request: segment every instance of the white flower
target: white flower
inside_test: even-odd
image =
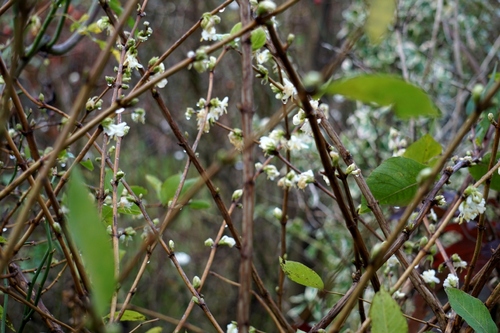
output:
[[[237,323],[233,321],[232,323],[231,321],[231,323],[227,325],[227,332],[225,333],[238,333],[238,328]]]
[[[261,65],[268,61],[270,58],[271,60],[271,55],[269,51],[270,50],[265,49],[263,52],[257,51],[255,57],[258,64]]]
[[[298,180],[297,173],[296,175],[295,171],[291,170],[286,176],[278,180],[277,184],[279,187],[283,187],[290,188],[295,187]]]
[[[463,192],[466,197],[465,201],[462,202],[459,207],[460,214],[459,215],[459,220],[461,224],[464,220],[468,222],[475,219],[478,215],[484,213],[486,209],[485,206],[485,201],[482,196],[482,194],[475,186],[470,186]]]
[[[243,134],[241,130],[236,128],[235,129],[231,131],[228,135],[229,140],[230,142],[235,148],[236,149],[240,151],[244,148]]]
[[[225,245],[231,248],[236,244],[236,240],[235,242],[234,238],[224,235],[220,240],[218,244],[219,245]]]
[[[286,142],[286,146],[288,150],[293,151],[299,151],[303,149],[307,149],[309,147],[308,146],[304,141],[303,139],[296,135],[292,135],[288,141]]]
[[[295,126],[303,124],[306,119],[306,114],[304,110],[300,109],[296,115],[294,115],[292,121]]]
[[[287,78],[283,78],[283,90],[277,93],[276,96],[277,99],[281,99],[284,104],[288,101],[289,98],[293,98],[293,96],[297,94],[297,92],[294,86]]]
[[[431,284],[438,283],[441,281],[434,275],[436,274],[435,270],[434,270],[430,269],[432,270],[427,270],[422,273],[421,275],[425,283]]]
[[[402,292],[398,290],[399,291],[395,291],[393,295],[394,298],[399,299],[404,298],[406,296],[405,293]]]
[[[212,40],[217,40],[217,36],[215,27],[213,26],[206,29],[205,28],[202,32],[202,36],[201,40],[211,41]]]
[[[214,243],[213,239],[211,238],[209,238],[204,241],[204,245],[208,247],[212,247]]]
[[[443,284],[444,287],[453,288],[458,288],[459,278],[455,275],[450,273],[446,279],[445,280]]]
[[[308,170],[308,171],[301,173],[298,178],[297,185],[300,189],[304,189],[307,185],[307,184],[312,183],[315,181],[313,172],[312,170]]]
[[[134,110],[131,115],[132,120],[137,123],[139,122],[143,124],[145,123],[145,117],[146,111],[142,108],[138,108]]]
[[[269,155],[276,151],[277,149],[277,144],[276,140],[275,140],[270,137],[264,136],[260,138],[260,142],[259,146],[263,151],[265,155]]]
[[[129,68],[130,69],[134,69],[143,68],[143,67],[138,61],[136,55],[136,53],[128,52],[127,53],[123,65]]]
[[[126,122],[123,122],[119,124],[114,124],[112,123],[102,127],[104,131],[109,137],[122,137],[127,134],[130,128],[127,124]]]
[[[273,180],[280,175],[279,171],[277,170],[276,166],[272,165],[266,165],[265,167],[264,165],[263,171],[267,174],[267,178],[270,180]]]
[[[467,262],[462,260],[459,255],[455,253],[451,257],[452,263],[455,269],[464,268],[468,267],[467,266]]]
[[[133,203],[132,202],[128,200],[127,196],[121,196],[120,199],[120,201],[118,205],[122,208],[128,208],[132,207]]]

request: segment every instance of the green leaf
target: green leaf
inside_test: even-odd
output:
[[[251,40],[252,50],[254,51],[259,49],[266,44],[266,34],[263,28],[259,26],[259,28],[252,31],[251,34]]]
[[[375,103],[381,106],[387,106],[392,105],[394,113],[401,118],[407,118],[419,116],[438,116],[439,114],[428,95],[420,88],[412,84],[406,82],[399,77],[387,75],[361,75],[349,79],[334,81],[324,86],[323,91],[328,94],[340,94],[350,99],[357,100],[366,103]]]
[[[120,321],[142,321],[146,320],[146,316],[136,311],[129,310],[125,310],[125,311],[120,319]],[[109,313],[105,318],[105,319],[109,319],[110,317]]]
[[[383,205],[387,205],[404,206],[410,203],[417,191],[418,187],[417,176],[426,166],[411,159],[403,157],[392,157],[385,161],[373,171],[367,179],[367,183],[376,200]],[[368,211],[364,197],[363,205],[360,212],[363,213]]]
[[[156,327],[152,328],[145,332],[148,333],[161,333],[162,331],[162,327]]]
[[[406,320],[403,315],[399,306],[389,293],[382,288],[374,297],[370,309],[369,316],[372,321],[372,333],[404,333],[408,332],[408,325]]]
[[[82,161],[80,163],[81,165],[90,171],[93,171],[94,169],[93,163],[92,162],[90,158],[86,159],[88,160]]]
[[[230,33],[232,35],[236,33],[242,29],[242,24],[243,23],[239,22],[235,24],[231,30]]]
[[[0,237],[0,244],[7,244],[7,239],[5,237],[1,236]]]
[[[280,265],[283,271],[288,278],[293,281],[301,285],[307,286],[319,289],[321,290],[324,289],[324,284],[322,280],[318,274],[314,271],[301,263],[293,261],[287,260],[286,261],[280,257]]]
[[[381,37],[385,35],[389,25],[393,22],[395,15],[394,15],[396,7],[396,1],[392,0],[371,0],[369,12],[367,20],[365,26],[365,30],[368,37],[373,44],[377,44],[381,41]]]
[[[6,320],[6,327],[7,327],[14,332],[16,332],[16,331],[13,324],[12,323],[9,318],[9,316],[7,313]],[[0,305],[0,318],[3,317],[3,313],[4,309],[3,306]]]
[[[189,207],[193,209],[201,210],[202,209],[207,209],[211,207],[210,202],[203,200],[191,200],[189,203]]]
[[[474,329],[475,332],[482,333],[495,333],[499,331],[492,319],[488,309],[480,300],[456,288],[444,288],[449,298],[449,302],[453,310],[465,320],[470,327]]]
[[[130,186],[132,190],[136,196],[140,196],[140,195],[144,196],[148,194],[148,190],[145,188],[140,186],[134,185],[132,186]]]
[[[161,192],[162,182],[156,177],[152,175],[147,174],[145,177],[147,182],[152,186],[155,191],[157,195],[157,197],[160,201],[161,196]]]
[[[428,133],[421,138],[409,146],[406,150],[403,156],[414,160],[418,162],[423,164],[427,164],[433,157],[437,156],[442,153],[442,148],[440,144],[436,141]]]
[[[67,206],[69,210],[67,224],[71,235],[77,247],[80,251],[88,275],[91,281],[91,301],[98,315],[103,316],[107,311],[108,305],[112,295],[115,290],[114,267],[113,253],[109,236],[104,225],[100,219],[97,210],[84,185],[82,177],[78,170],[74,170],[71,175],[68,186],[67,197]]]
[[[477,181],[486,174],[488,170],[488,166],[491,158],[491,153],[488,153],[483,156],[482,160],[475,165],[470,167],[469,168],[469,172],[476,181]],[[497,191],[500,191],[500,176],[497,172],[493,172],[491,181],[490,185],[491,189],[493,189]]]
[[[166,179],[164,183],[162,184],[160,194],[160,202],[165,205],[173,198],[178,187],[180,183],[181,174],[177,174]],[[180,194],[184,194],[191,187],[197,182],[197,178],[186,179],[186,180]]]

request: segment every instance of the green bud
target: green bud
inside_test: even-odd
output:
[[[170,250],[174,252],[175,250],[175,244],[173,240],[169,240],[169,248],[172,249]]]
[[[472,98],[475,103],[478,103],[484,91],[484,86],[481,84],[476,84],[473,88],[471,94],[472,94]]]
[[[233,202],[237,201],[242,197],[243,191],[242,189],[238,189],[234,191],[232,196],[232,200]]]
[[[427,245],[428,241],[428,238],[425,236],[423,236],[420,240],[419,244],[420,248],[426,247],[424,246]]]
[[[45,94],[41,93],[39,95],[39,101],[42,103],[44,103],[45,100],[44,95]]]
[[[201,286],[201,279],[197,276],[195,276],[192,283],[194,288],[197,289]]]
[[[214,242],[212,238],[209,238],[205,240],[204,245],[208,247],[212,247],[214,244]]]
[[[273,1],[267,0],[266,0],[259,2],[258,5],[256,12],[258,16],[263,16],[276,10],[276,5]]]

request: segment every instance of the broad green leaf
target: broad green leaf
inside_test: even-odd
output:
[[[84,185],[82,177],[76,168],[71,174],[68,186],[67,197],[67,206],[69,210],[67,224],[71,235],[81,253],[84,264],[91,281],[91,301],[98,315],[103,316],[107,311],[108,305],[112,295],[115,290],[114,267],[113,255],[110,238],[106,231],[106,228],[100,219],[97,210]]]
[[[475,332],[482,333],[497,333],[498,329],[495,324],[486,306],[478,299],[456,288],[444,288],[448,296],[450,304],[453,310],[465,320],[470,327],[474,329]]]
[[[162,327],[156,327],[152,328],[145,332],[148,333],[161,333],[162,331]]]
[[[372,333],[404,333],[408,332],[408,325],[406,320],[403,315],[399,306],[389,293],[382,288],[374,297],[370,308],[369,315],[372,321]]]
[[[324,86],[323,91],[328,94],[340,94],[350,99],[357,100],[366,103],[374,103],[383,106],[387,106],[391,105],[395,114],[402,119],[420,116],[438,116],[439,114],[428,95],[420,88],[412,84],[406,82],[402,79],[398,77],[389,75],[361,75],[349,79],[334,81]]]
[[[368,37],[373,44],[377,44],[381,41],[381,37],[385,35],[389,25],[393,22],[395,15],[396,1],[392,0],[371,0],[370,5],[368,17],[365,26],[365,30]]]
[[[145,188],[140,186],[134,185],[130,187],[136,196],[140,196],[140,195],[144,196],[148,194],[148,190]]]
[[[232,35],[236,33],[242,29],[242,24],[243,23],[239,22],[235,24],[231,30],[230,33]]]
[[[142,321],[146,320],[146,316],[136,311],[130,310],[125,310],[125,311],[120,319],[120,321]],[[105,319],[109,319],[110,317],[109,313],[105,318]]]
[[[293,281],[301,285],[307,286],[315,288],[322,290],[324,288],[324,284],[322,280],[318,274],[314,271],[301,263],[293,261],[287,260],[283,260],[280,256],[280,265],[283,271],[288,278]]]
[[[266,44],[266,34],[263,28],[259,27],[251,32],[251,40],[252,50],[254,51],[259,49]]]
[[[392,157],[385,161],[373,171],[367,179],[367,183],[371,191],[375,198],[380,204],[385,205],[404,206],[410,203],[417,191],[418,187],[417,177],[420,171],[426,168],[426,166],[411,159],[403,157]],[[360,211],[362,213],[367,212],[366,201],[364,199],[363,205]]]
[[[193,209],[201,210],[202,209],[207,209],[211,207],[210,202],[209,202],[205,200],[191,200],[189,203],[189,207]]]
[[[180,183],[180,176],[182,175],[178,174],[167,178],[161,187],[160,198],[160,202],[165,205],[173,198],[178,187]],[[192,179],[187,179],[184,183],[183,189],[181,191],[181,195],[184,193],[197,182],[197,178],[190,178]]]
[[[418,162],[423,164],[427,164],[433,157],[437,156],[442,153],[442,148],[440,144],[436,141],[428,133],[421,138],[409,146],[406,150],[403,156],[414,160]]]
[[[87,158],[89,159],[80,162],[81,165],[90,171],[93,171],[94,169],[93,163],[92,163],[91,159]]]
[[[488,170],[488,166],[491,158],[491,153],[487,153],[487,155],[486,153],[480,162],[479,161],[476,165],[469,167],[469,171],[473,178],[477,181],[486,174]],[[500,191],[500,176],[497,172],[493,172],[491,181],[490,185],[491,189],[493,189],[497,191]]]
[[[147,174],[145,177],[147,182],[152,186],[155,191],[157,195],[157,197],[160,201],[161,196],[161,192],[162,182],[156,177],[152,175]]]

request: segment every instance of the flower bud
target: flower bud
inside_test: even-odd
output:
[[[258,5],[256,12],[258,16],[262,16],[274,11],[276,9],[276,5],[273,1],[267,0],[263,0],[265,1],[261,1]]]
[[[238,189],[234,191],[232,196],[232,200],[233,202],[237,201],[242,197],[243,191],[242,189]]]
[[[208,247],[212,247],[214,244],[214,242],[212,238],[209,238],[205,240],[204,245]]]
[[[173,240],[169,240],[169,246],[170,250],[174,252],[175,250],[175,244]]]
[[[196,275],[193,279],[193,282],[192,283],[194,288],[197,289],[201,286],[201,281],[199,277],[197,276]]]
[[[283,213],[281,209],[277,207],[273,209],[273,215],[277,220],[281,220],[283,216]]]
[[[476,103],[478,103],[479,102],[484,90],[484,86],[481,84],[476,84],[473,88],[471,93],[473,101]]]

